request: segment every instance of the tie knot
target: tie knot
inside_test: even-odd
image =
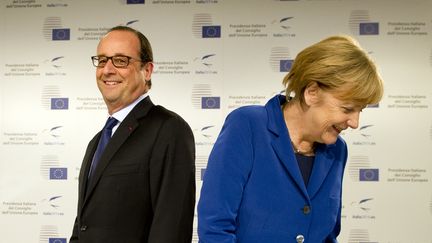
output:
[[[104,127],[104,129],[108,129],[111,130],[118,122],[118,120],[113,117],[109,117]]]

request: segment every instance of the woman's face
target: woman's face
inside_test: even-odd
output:
[[[317,89],[313,93],[307,94],[307,89],[305,93],[306,102],[309,106],[309,108],[306,112],[311,122],[308,127],[312,134],[312,138],[317,142],[327,144],[331,144],[335,143],[339,134],[344,130],[348,128],[356,129],[359,124],[359,116],[364,106],[360,106],[353,103],[343,101],[337,98],[329,92],[325,91],[318,87],[314,87]]]

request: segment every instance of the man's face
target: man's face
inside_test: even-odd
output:
[[[96,78],[98,87],[108,108],[109,113],[111,114],[125,107],[130,104],[143,94],[147,92],[149,88],[146,84],[146,80],[150,80],[153,68],[153,63],[140,63],[140,43],[138,38],[133,32],[118,30],[116,30],[109,33],[105,36],[101,40],[97,48],[97,56],[103,56],[110,57],[120,55],[134,58],[129,60],[129,65],[125,67],[119,68],[114,66],[112,60],[108,60],[104,67],[98,67],[96,70]]]

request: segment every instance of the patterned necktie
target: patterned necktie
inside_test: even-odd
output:
[[[113,128],[118,122],[119,121],[112,117],[109,117],[101,133],[101,136],[99,141],[98,146],[94,154],[94,155],[89,173],[88,177],[91,178],[96,168],[102,154],[111,137]]]

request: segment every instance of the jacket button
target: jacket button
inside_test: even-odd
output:
[[[296,238],[297,243],[303,243],[304,241],[304,236],[300,234],[301,235],[297,235]]]
[[[81,232],[82,231],[86,231],[87,230],[87,226],[85,225],[84,225],[80,227]]]
[[[303,212],[304,214],[308,214],[312,211],[311,210],[310,206],[306,205],[303,207]]]

